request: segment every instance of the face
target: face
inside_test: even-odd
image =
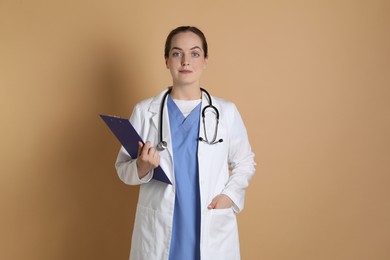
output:
[[[183,32],[175,35],[172,39],[171,44],[171,48],[169,52],[169,56],[166,60],[166,66],[170,71],[173,81],[173,86],[180,86],[195,85],[199,87],[200,78],[204,69],[206,68],[207,62],[207,58],[204,57],[204,52],[202,48],[202,42],[198,35],[192,32]]]

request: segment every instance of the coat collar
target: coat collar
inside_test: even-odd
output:
[[[162,100],[164,96],[169,89],[170,88],[166,88],[156,96],[152,98],[152,100],[149,108],[149,112],[153,113],[154,114],[158,114],[160,111]],[[165,111],[165,108],[164,109]]]
[[[161,106],[162,100],[165,94],[171,87],[164,89],[161,93],[154,97],[153,97],[149,108],[149,112],[153,113],[155,117],[155,115],[160,113]],[[210,102],[207,96],[203,91],[202,93],[202,109],[210,104]],[[220,108],[219,104],[215,99],[213,96],[211,96],[212,102],[215,107],[219,110],[220,110]],[[157,121],[154,121],[156,125],[157,128],[158,126],[158,119],[157,117]],[[164,109],[164,113],[165,115],[166,106],[165,104]],[[166,104],[166,100],[164,103]]]

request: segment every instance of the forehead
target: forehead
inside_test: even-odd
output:
[[[182,32],[177,34],[172,38],[171,45],[171,49],[175,47],[177,48],[186,49],[190,49],[194,47],[200,47],[198,48],[202,49],[202,42],[199,36],[196,34],[192,32]]]

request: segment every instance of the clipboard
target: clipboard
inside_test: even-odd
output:
[[[132,125],[128,119],[117,117],[116,116],[100,115],[100,116],[104,121],[119,141],[132,158],[137,158],[138,152],[138,140],[144,144],[144,142]],[[171,182],[161,167],[160,165],[154,169],[153,179],[169,184],[173,184]]]

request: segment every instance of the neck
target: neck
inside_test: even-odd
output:
[[[199,86],[181,86],[173,85],[172,90],[170,94],[173,99],[186,100],[193,100],[200,99],[201,97],[201,91]]]

